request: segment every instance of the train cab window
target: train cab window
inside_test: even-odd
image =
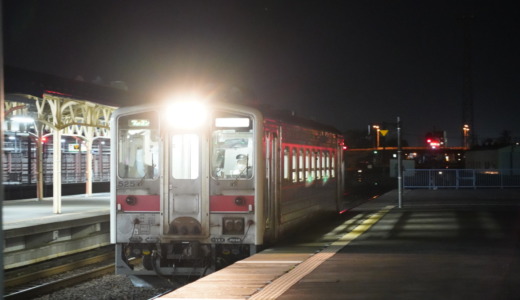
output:
[[[154,179],[158,178],[159,140],[158,129],[156,124],[157,114],[153,112],[146,112],[127,116],[123,116],[118,119],[118,127],[119,141],[117,157],[118,163],[117,170],[119,178],[136,179]]]
[[[232,116],[220,117],[215,118],[214,129],[212,135],[212,144],[211,173],[213,178],[220,179],[249,179],[253,177],[254,160],[253,151],[254,147],[253,138],[254,138],[251,118]]]
[[[171,148],[172,146],[172,153],[171,164],[172,176],[176,179],[195,179],[199,177],[199,136],[195,134],[176,134],[172,136]]]

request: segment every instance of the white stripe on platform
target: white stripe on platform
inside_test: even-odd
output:
[[[268,261],[254,260],[248,260],[246,261],[238,261],[235,263],[244,264],[256,264],[254,263],[260,264],[264,263],[269,264],[298,264],[302,262],[301,260],[295,261],[282,261],[272,260]]]
[[[345,246],[349,244],[353,240],[368,230],[376,223],[395,206],[386,206],[385,208],[372,215],[351,231],[335,242],[329,247],[311,257],[295,267],[293,270],[278,278],[261,290],[250,297],[249,300],[262,300],[275,299],[279,297],[296,283],[311,272],[325,261],[334,255]]]

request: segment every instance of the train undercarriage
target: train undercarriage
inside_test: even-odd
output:
[[[159,243],[140,243],[116,244],[116,273],[136,276],[146,281],[146,277],[158,277],[170,281],[178,278],[197,279],[227,266],[237,261],[245,258],[255,253],[257,248],[253,245],[245,244],[202,244],[197,241],[181,241],[183,242]]]

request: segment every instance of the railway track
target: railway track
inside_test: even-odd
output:
[[[51,293],[55,291],[81,283],[95,278],[114,273],[114,251],[109,247],[101,251],[101,254],[84,258],[79,258],[75,261],[61,264],[53,267],[32,271],[30,267],[18,274],[7,276],[4,284],[6,291],[5,299],[28,299]]]

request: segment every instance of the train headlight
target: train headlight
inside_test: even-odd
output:
[[[194,129],[199,128],[206,122],[208,113],[205,105],[197,100],[191,100],[197,98],[192,95],[185,98],[188,98],[188,100],[176,101],[169,105],[165,113],[166,113],[165,118],[173,128],[180,129]]]

